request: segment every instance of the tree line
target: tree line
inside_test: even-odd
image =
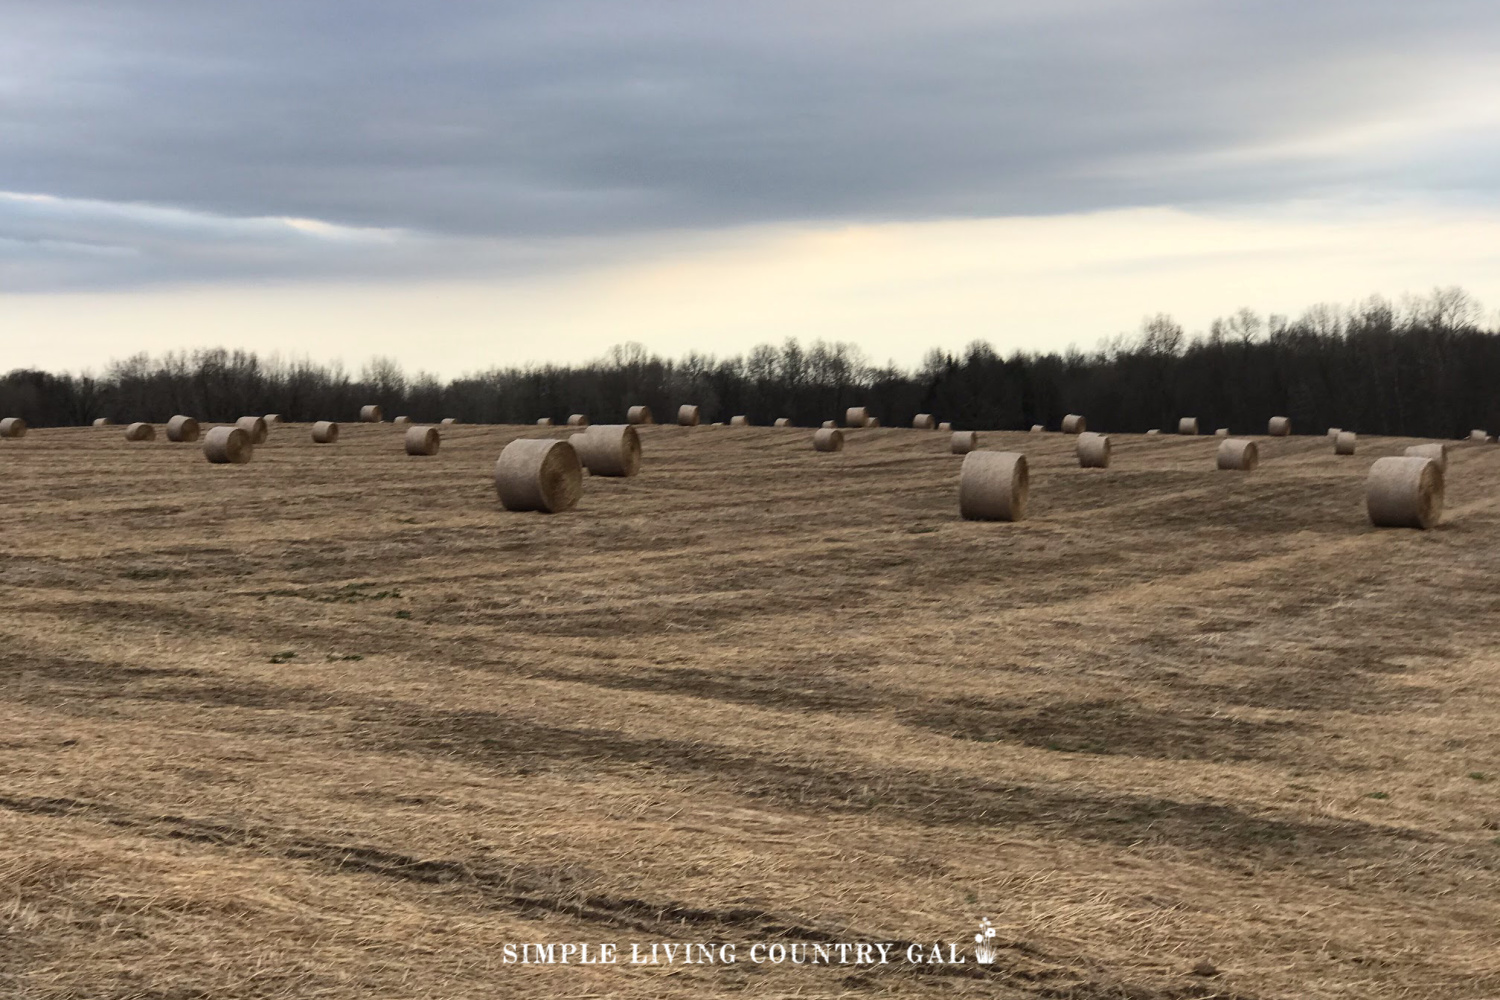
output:
[[[251,352],[209,349],[117,360],[100,375],[14,370],[0,379],[0,416],[21,416],[32,426],[84,425],[97,417],[162,423],[178,412],[222,423],[246,414],[279,413],[289,421],[354,420],[365,403],[424,422],[453,417],[464,423],[528,423],[581,411],[597,422],[623,421],[628,405],[648,404],[661,422],[672,419],[679,403],[697,403],[708,422],[743,413],[758,425],[785,416],[802,426],[841,416],[847,406],[864,405],[887,426],[908,424],[916,413],[929,412],[961,429],[1024,429],[1037,422],[1056,429],[1064,413],[1085,413],[1092,428],[1122,432],[1175,428],[1179,415],[1197,416],[1203,426],[1257,433],[1272,414],[1289,415],[1298,431],[1320,431],[1330,424],[1373,434],[1458,438],[1473,428],[1500,429],[1500,329],[1481,324],[1478,304],[1459,288],[1448,288],[1396,305],[1377,297],[1351,307],[1316,306],[1295,320],[1243,310],[1192,336],[1166,314],[1146,319],[1137,333],[1105,340],[1093,351],[999,353],[980,340],[956,354],[933,350],[916,369],[871,365],[857,347],[844,343],[761,345],[743,355],[723,359],[696,353],[677,359],[661,358],[637,344],[620,345],[588,364],[497,367],[444,382],[428,374],[408,375],[390,359],[374,359],[355,374],[335,365],[261,358]]]

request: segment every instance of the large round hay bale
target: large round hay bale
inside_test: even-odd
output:
[[[1024,517],[1029,493],[1029,477],[1026,457],[1021,453],[973,451],[966,456],[961,468],[959,494],[960,515],[963,519],[1017,521]]]
[[[453,426],[457,424],[457,419],[453,417],[445,417],[440,420],[440,426]]]
[[[844,438],[841,430],[835,427],[825,427],[816,431],[813,438],[814,450],[821,452],[834,452],[843,450]]]
[[[730,426],[750,426],[750,422],[748,416],[744,415],[733,415],[730,420]]]
[[[614,425],[593,425],[570,439],[582,466],[593,475],[615,477],[631,477],[639,472],[641,457],[640,437],[634,426],[627,424]]]
[[[1272,416],[1268,422],[1268,434],[1271,436],[1289,436],[1291,433],[1291,422],[1289,418],[1284,416]]]
[[[536,422],[537,427],[538,426],[548,427],[553,426],[553,419],[549,417],[538,418]]]
[[[654,423],[654,419],[651,409],[645,405],[635,405],[629,407],[627,413],[627,423],[634,425],[648,425]]]
[[[1440,470],[1445,473],[1448,465],[1448,445],[1444,443],[1431,443],[1406,447],[1403,454],[1408,457],[1428,458],[1436,462]]]
[[[780,417],[775,419],[773,426],[779,428],[785,428],[793,426],[790,418],[784,417]]]
[[[1199,433],[1197,417],[1184,417],[1179,419],[1178,434],[1185,435],[1196,435]]]
[[[568,441],[551,439],[518,439],[508,444],[498,458],[494,473],[496,490],[503,507],[513,511],[536,511],[554,513],[568,510],[576,505],[582,490],[582,467],[573,444]]]
[[[1045,432],[1045,424],[1034,424],[1030,426],[1030,433],[1040,433]]]
[[[179,414],[172,417],[166,425],[166,434],[169,441],[184,443],[190,443],[197,442],[201,435],[201,429],[197,420],[189,416]]]
[[[824,420],[821,425],[821,429],[828,429],[837,427],[836,421],[832,420]]]
[[[236,421],[236,426],[245,431],[250,440],[252,445],[258,445],[264,443],[268,436],[268,426],[262,416],[243,416]]]
[[[142,422],[134,422],[127,426],[125,433],[125,441],[132,442],[154,441],[156,437],[156,430],[153,424]]]
[[[1357,437],[1355,432],[1342,431],[1335,437],[1335,455],[1354,455],[1356,451]]]
[[[441,436],[436,426],[414,425],[407,429],[404,436],[404,447],[407,455],[423,457],[435,455],[439,453]]]
[[[1422,457],[1403,456],[1378,458],[1371,466],[1366,485],[1367,509],[1372,524],[1384,527],[1430,528],[1440,521],[1444,496],[1444,474],[1435,460]]]
[[[247,432],[238,426],[219,426],[211,428],[203,438],[203,449],[206,459],[213,464],[243,464],[249,462],[253,455],[253,445]]]
[[[96,428],[101,428],[113,425],[112,419],[108,417],[100,417],[93,420],[92,426]]]
[[[395,426],[408,426],[412,424],[412,418],[407,415],[399,415],[392,419],[392,424]]]
[[[312,441],[320,444],[337,442],[340,430],[339,424],[331,421],[318,421],[313,424],[312,431]]]
[[[1071,434],[1079,434],[1085,432],[1087,428],[1086,420],[1084,416],[1079,414],[1068,414],[1062,419],[1061,428],[1062,433]]]
[[[278,413],[271,414],[266,414],[263,418],[268,425],[275,425],[284,423],[282,416]]]
[[[18,439],[24,437],[28,428],[25,419],[17,417],[8,417],[0,420],[0,438]]]
[[[977,432],[971,430],[952,432],[950,438],[950,453],[967,455],[978,447],[978,441]]]
[[[1112,448],[1110,438],[1106,435],[1089,432],[1085,432],[1077,436],[1076,452],[1079,466],[1083,468],[1108,468],[1110,461]]]
[[[700,421],[700,408],[698,405],[684,404],[678,408],[677,423],[681,426],[697,426]]]
[[[936,425],[935,417],[929,413],[919,413],[914,416],[912,424],[913,429],[928,430],[935,429]]]
[[[572,413],[567,419],[567,426],[580,428],[589,426],[589,420],[586,414],[578,413]]]
[[[866,407],[850,407],[846,409],[845,423],[846,427],[857,428],[868,426],[870,418]]]
[[[360,422],[368,422],[379,423],[383,421],[383,416],[381,407],[377,405],[366,405],[361,407],[360,412]]]
[[[938,424],[937,430],[940,432],[952,432],[952,422],[944,421]]]
[[[1216,455],[1216,465],[1219,470],[1251,471],[1258,466],[1258,446],[1254,441],[1242,439],[1226,439],[1220,443]]]

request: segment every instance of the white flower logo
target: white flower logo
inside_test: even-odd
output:
[[[975,954],[976,961],[981,964],[992,964],[998,956],[998,947],[994,940],[996,933],[988,917],[981,920],[981,931],[973,937],[976,943]]]

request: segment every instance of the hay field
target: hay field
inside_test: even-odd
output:
[[[960,522],[948,435],[899,429],[851,431],[843,453],[814,454],[809,429],[645,427],[643,473],[634,480],[588,479],[580,507],[563,516],[506,513],[488,478],[503,443],[562,429],[451,427],[436,458],[407,458],[399,428],[348,424],[338,445],[313,446],[307,425],[276,426],[249,466],[208,466],[196,445],[124,444],[120,428],[36,430],[0,450],[0,996],[22,998],[389,998],[818,996],[1478,998],[1500,994],[1500,631],[1500,448],[1455,447],[1443,527],[1430,532],[1371,529],[1362,508],[1367,466],[1412,441],[1361,437],[1359,455],[1337,459],[1325,438],[1261,439],[1262,466],[1251,475],[1214,471],[1215,438],[1116,436],[1112,469],[1078,470],[1068,436],[984,433],[981,447],[1026,450],[1033,464],[1030,520],[1016,524]],[[987,916],[1002,947],[993,966],[781,966],[747,961],[750,942],[971,942]],[[507,942],[739,942],[739,962],[722,965],[516,965],[503,962]]]

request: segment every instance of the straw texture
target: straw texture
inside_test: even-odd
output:
[[[845,426],[853,428],[858,428],[868,426],[870,419],[869,415],[865,407],[850,407],[846,409],[845,422]]]
[[[1029,495],[1029,478],[1027,462],[1023,454],[1011,452],[987,452],[975,451],[965,457],[960,473],[959,504],[961,517],[968,520],[988,520],[1017,521],[1024,518]]]
[[[1428,529],[1437,524],[1441,518],[1444,496],[1444,474],[1435,461],[1428,458],[1404,456],[1379,458],[1372,464],[1366,483],[1367,510],[1372,524],[1381,527],[1405,527]]]
[[[17,439],[24,436],[28,428],[24,419],[17,417],[8,417],[0,420],[0,438],[8,438]]]
[[[440,448],[441,437],[437,427],[431,426],[416,425],[408,428],[404,436],[405,451],[407,455],[424,457],[437,455]]]
[[[125,433],[126,441],[131,442],[154,441],[156,437],[156,430],[153,424],[142,422],[134,422],[127,426]]]
[[[841,430],[835,427],[823,427],[816,431],[813,438],[814,450],[821,452],[836,452],[843,450],[844,438]]]
[[[252,445],[258,445],[264,443],[268,436],[268,426],[263,418],[258,416],[243,416],[236,421],[236,426],[245,431]]]
[[[627,424],[613,425],[596,425],[570,438],[581,465],[593,475],[615,477],[631,477],[639,472],[641,460],[640,437],[634,426]]]
[[[324,444],[336,443],[339,437],[340,427],[338,423],[330,421],[318,421],[313,424],[312,431],[312,439],[315,443]]]
[[[383,417],[381,407],[377,405],[366,405],[361,407],[360,414],[360,421],[378,423],[382,421]]]
[[[955,454],[967,454],[975,450],[978,446],[977,431],[956,431],[951,433],[950,440],[950,453]]]
[[[1254,441],[1243,439],[1226,439],[1219,445],[1216,455],[1216,465],[1219,470],[1252,471],[1258,464],[1258,447]]]
[[[634,425],[648,425],[654,423],[654,416],[649,406],[643,405],[633,405],[627,409],[627,423]]]
[[[680,426],[697,426],[700,421],[700,408],[698,405],[686,404],[679,406],[678,412],[677,421]]]
[[[1087,425],[1085,417],[1079,414],[1068,414],[1062,419],[1061,429],[1063,433],[1072,434],[1079,434],[1087,431]]]
[[[574,508],[580,496],[582,487],[582,467],[575,449],[569,441],[546,439],[518,439],[508,444],[498,458],[494,472],[496,490],[501,503],[507,510],[555,513]]]
[[[218,426],[210,429],[204,438],[203,449],[206,459],[213,464],[243,464],[249,462],[253,456],[253,444],[245,431],[237,426]]]
[[[1076,452],[1079,466],[1083,468],[1107,468],[1110,463],[1112,448],[1110,438],[1106,435],[1089,432],[1085,432],[1077,437]]]
[[[201,429],[198,421],[192,417],[178,414],[172,417],[166,425],[166,436],[170,442],[190,443],[197,442],[201,435]]]

